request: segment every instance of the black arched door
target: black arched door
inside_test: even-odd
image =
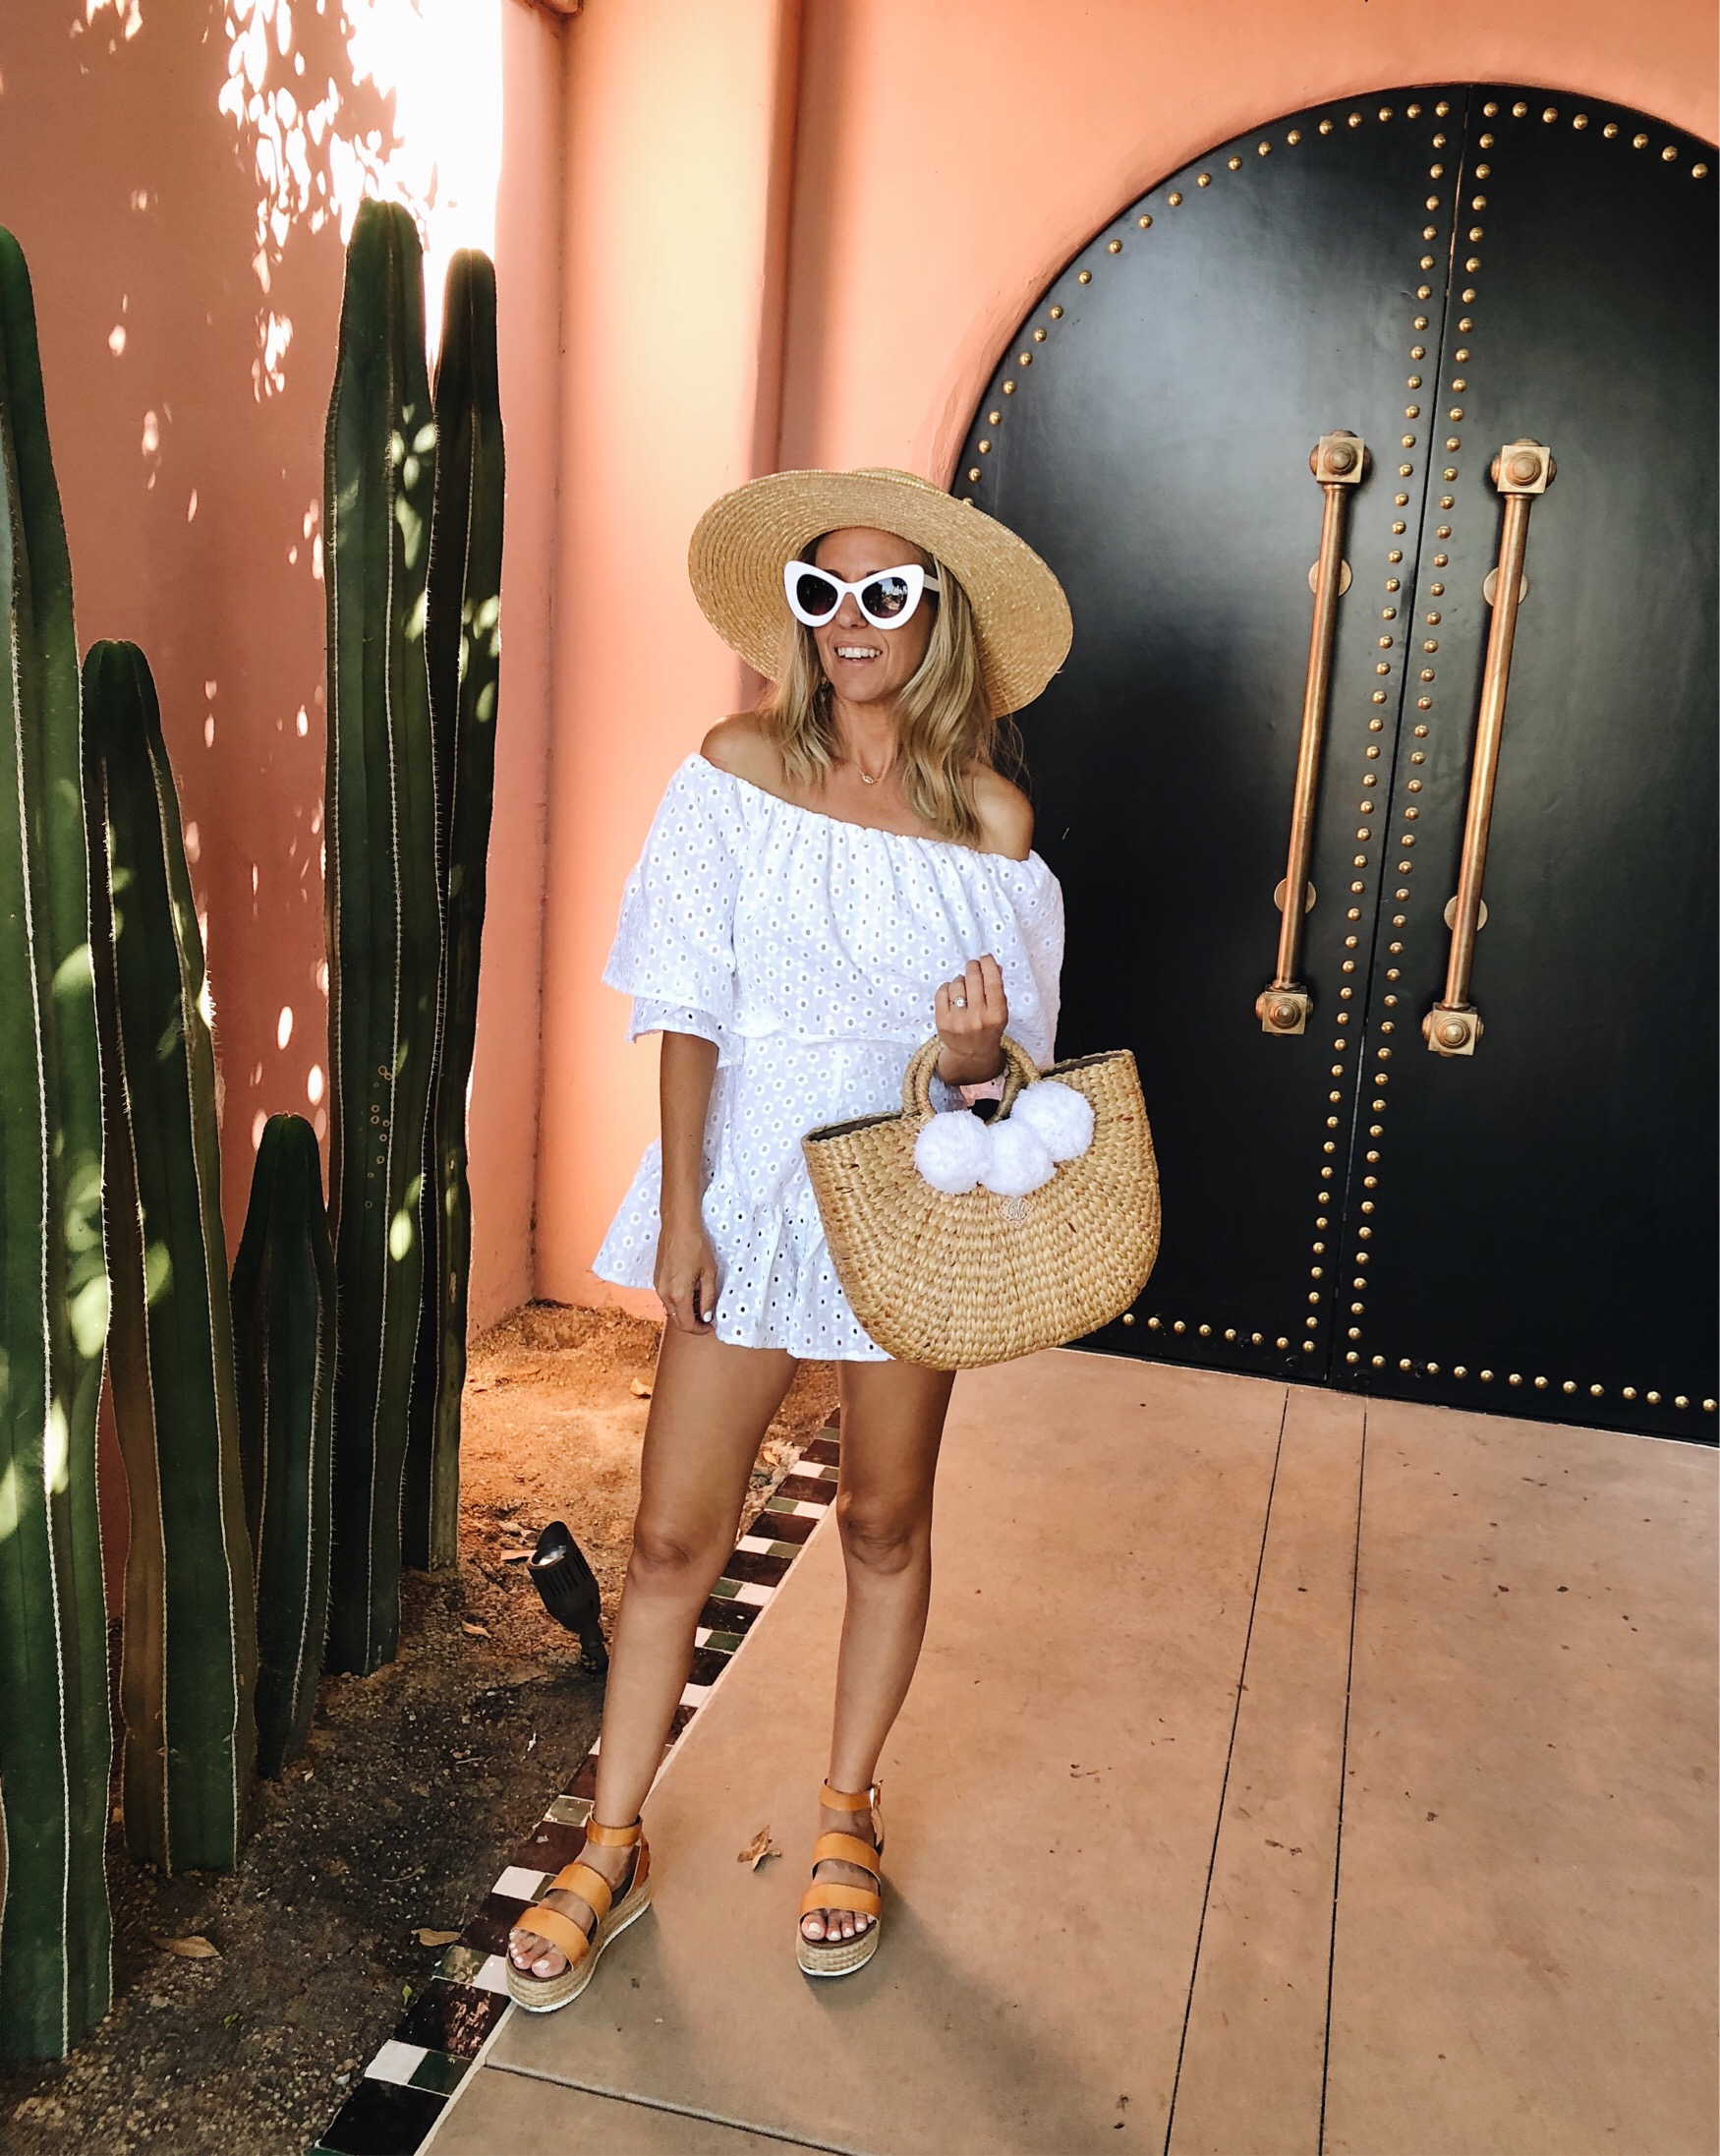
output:
[[[1128,1044],[1139,1058],[1164,1174],[1164,1252],[1141,1304],[1091,1345],[1464,1405],[1711,1440],[1715,1425],[1715,186],[1712,149],[1635,112],[1521,87],[1399,89],[1292,116],[1225,145],[1130,205],[1057,276],[1013,340],[976,415],[954,489],[1023,532],[1064,579],[1077,623],[1070,663],[1023,723],[1045,852],[1069,900],[1062,1053]],[[1281,974],[1279,941],[1299,756],[1312,779],[1303,943]],[[1311,592],[1327,501],[1341,522],[1327,691],[1309,696]],[[1514,533],[1527,534],[1508,675],[1494,570]],[[1473,961],[1452,974],[1454,927],[1468,918]]]

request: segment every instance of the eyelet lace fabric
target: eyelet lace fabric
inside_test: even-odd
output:
[[[656,1031],[691,1032],[717,1045],[718,1061],[706,1129],[704,1217],[720,1274],[714,1326],[718,1340],[820,1360],[888,1360],[857,1322],[835,1276],[800,1149],[802,1134],[820,1125],[897,1108],[907,1060],[933,1029],[936,986],[988,950],[1002,966],[1012,1033],[1042,1066],[1053,1058],[1063,936],[1061,887],[1037,853],[1022,862],[950,843],[877,831],[787,802],[692,755],[673,774],[624,896],[604,982],[633,998],[628,1039]],[[660,1150],[650,1146],[594,1261],[598,1276],[621,1286],[651,1288],[659,1227]]]

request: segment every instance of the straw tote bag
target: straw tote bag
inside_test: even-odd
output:
[[[1114,1319],[1139,1296],[1157,1255],[1160,1225],[1159,1188],[1151,1136],[1133,1056],[1124,1049],[1055,1064],[1043,1076],[1016,1042],[1004,1038],[1005,1085],[1000,1114],[988,1125],[967,1111],[935,1116],[929,1090],[941,1044],[935,1036],[917,1050],[904,1075],[902,1110],[815,1129],[801,1142],[839,1280],[863,1328],[893,1359],[946,1369],[984,1366],[1066,1342]]]

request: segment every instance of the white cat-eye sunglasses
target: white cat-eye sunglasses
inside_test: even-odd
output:
[[[832,621],[845,596],[852,595],[864,618],[877,629],[891,630],[901,627],[913,616],[925,590],[941,591],[940,581],[919,564],[909,563],[875,573],[857,583],[844,582],[828,572],[804,561],[791,560],[785,564],[783,575],[787,603],[797,621],[816,629]]]

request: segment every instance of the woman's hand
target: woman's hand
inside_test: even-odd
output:
[[[701,1223],[685,1227],[665,1222],[659,1233],[653,1283],[669,1321],[684,1332],[711,1333],[717,1290],[717,1270],[714,1251]]]
[[[659,1232],[653,1281],[670,1322],[683,1331],[710,1334],[718,1286],[716,1261],[702,1216],[702,1195],[707,1181],[702,1148],[718,1055],[717,1045],[702,1036],[671,1031],[664,1033],[659,1066],[662,1136]]]
[[[1002,1067],[1001,1045],[1007,1023],[1007,1007],[1001,968],[990,953],[968,962],[962,975],[939,985],[935,1000],[935,1024],[943,1049],[938,1065],[938,1075],[946,1084],[981,1083],[996,1077]]]

